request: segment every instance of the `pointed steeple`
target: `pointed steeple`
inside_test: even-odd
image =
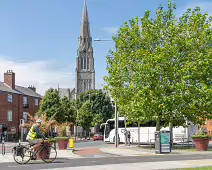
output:
[[[82,18],[81,32],[80,36],[83,38],[87,37],[85,38],[90,38],[90,28],[88,14],[86,0],[84,0],[84,6]]]

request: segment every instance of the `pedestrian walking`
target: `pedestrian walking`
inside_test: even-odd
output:
[[[127,140],[128,146],[130,146],[130,142],[131,134],[129,130],[127,133]]]

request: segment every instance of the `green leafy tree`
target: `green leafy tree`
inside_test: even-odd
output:
[[[72,106],[72,103],[67,99],[69,98],[65,97],[61,99],[61,108],[62,112],[61,116],[62,114],[60,121],[64,123],[65,122],[70,122],[75,123],[76,117],[76,115]]]
[[[170,122],[178,126],[186,124],[186,120],[190,121],[196,124],[202,124],[206,118],[211,118],[212,102],[212,50],[211,46],[212,42],[212,35],[211,24],[212,18],[200,12],[200,8],[188,9],[187,12],[178,19],[174,14],[176,7],[170,0],[167,11],[161,5],[156,11],[156,17],[153,19],[150,18],[150,11],[146,11],[143,17],[139,19],[138,17],[132,19],[124,24],[118,31],[117,36],[113,38],[116,44],[116,51],[110,51],[112,57],[107,55],[108,72],[108,76],[104,76],[107,83],[106,89],[108,89],[115,100],[118,101],[120,111],[124,113],[129,119],[139,122],[144,122],[152,120],[157,121],[157,129],[158,131],[163,120],[165,127]]]
[[[100,124],[104,122],[104,119],[102,114],[96,114],[95,116],[94,114],[93,120],[91,125],[94,127],[96,127],[100,125]]]
[[[41,102],[41,103],[38,114],[46,113],[48,119],[56,113],[57,113],[56,117],[55,118],[56,121],[61,122],[61,118],[63,115],[62,116],[61,102],[58,92],[56,89],[50,88],[52,89],[47,90]]]
[[[79,125],[83,127],[84,130],[88,131],[91,126],[91,123],[93,119],[93,116],[91,108],[91,103],[90,105],[89,101],[83,103],[81,108],[79,109],[78,116],[78,121]]]
[[[91,110],[94,117],[92,124],[93,125],[99,126],[101,123],[106,122],[106,120],[111,118],[114,113],[114,109],[111,103],[110,98],[110,97],[105,94],[102,90],[90,90],[86,92],[81,94],[78,100],[78,103],[81,103],[81,105],[86,102],[89,102],[91,105]]]

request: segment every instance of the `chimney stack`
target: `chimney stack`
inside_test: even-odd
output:
[[[31,85],[30,84],[28,88],[34,91],[35,93],[36,91],[36,87]]]
[[[4,83],[6,84],[13,89],[15,89],[15,73],[11,70],[7,70],[6,74],[5,72],[4,75]]]

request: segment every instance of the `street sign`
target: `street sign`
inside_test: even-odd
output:
[[[24,125],[24,119],[20,119],[20,125]]]

